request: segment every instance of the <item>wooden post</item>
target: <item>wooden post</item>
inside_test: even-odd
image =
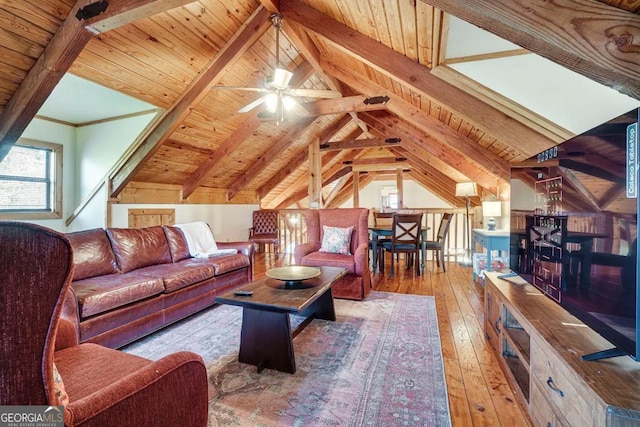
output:
[[[404,208],[403,197],[403,169],[399,168],[397,169],[396,170],[396,179],[397,183],[396,184],[398,195],[398,208],[400,209]]]
[[[353,171],[353,207],[358,209],[359,205],[359,171]]]
[[[322,208],[322,179],[321,156],[319,139],[317,138],[309,145],[309,208]]]

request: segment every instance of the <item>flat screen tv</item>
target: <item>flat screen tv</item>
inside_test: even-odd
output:
[[[611,343],[611,347],[581,357],[588,360],[625,355],[640,361],[638,285],[638,261],[637,222],[638,216],[637,157],[638,110],[633,110],[512,166],[511,171],[511,268]]]

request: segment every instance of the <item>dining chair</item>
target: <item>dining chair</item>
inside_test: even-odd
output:
[[[407,254],[406,262],[408,268],[412,263],[415,265],[416,273],[419,277],[421,269],[420,257],[421,245],[421,231],[423,214],[401,214],[397,213],[393,216],[392,225],[392,233],[391,240],[382,243],[383,249],[391,252],[391,272],[390,277],[394,277],[395,265],[395,259],[394,255],[401,253]]]
[[[446,266],[444,258],[445,245],[453,214],[448,212],[443,214],[440,222],[435,240],[429,240],[425,241],[425,246],[426,250],[434,251],[437,267],[442,266],[443,272],[446,272]]]
[[[374,223],[376,227],[385,226],[391,227],[393,218],[395,212],[379,212],[377,211],[373,213],[374,217]],[[384,271],[384,260],[382,244],[386,241],[390,242],[391,238],[387,236],[377,236],[377,252],[378,250],[377,258],[379,262],[379,271],[382,272]],[[400,260],[398,256],[396,256],[396,260]],[[371,241],[370,243],[370,249],[372,248]]]

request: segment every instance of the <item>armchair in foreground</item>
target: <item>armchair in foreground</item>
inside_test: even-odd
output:
[[[206,369],[199,355],[188,352],[174,353],[157,361],[153,361],[94,344],[78,344],[77,314],[70,285],[73,269],[72,248],[65,235],[37,225],[0,220],[0,405],[37,405],[64,406],[64,425],[103,426],[206,426],[208,415],[208,391]]]
[[[296,246],[294,253],[295,264],[309,266],[326,266],[341,267],[347,269],[347,274],[336,282],[332,287],[333,297],[360,300],[365,299],[371,289],[371,279],[368,264],[368,208],[347,208],[345,209],[330,209],[308,210],[305,214],[307,229],[307,243]],[[345,251],[340,251],[341,245],[335,245],[333,249],[324,243],[332,243],[328,233],[342,229],[348,229],[353,227],[347,237],[346,242],[347,248],[342,247]]]

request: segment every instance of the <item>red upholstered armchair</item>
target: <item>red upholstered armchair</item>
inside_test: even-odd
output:
[[[339,298],[362,300],[367,296],[371,288],[371,280],[368,265],[368,209],[362,208],[351,208],[347,209],[330,209],[308,210],[305,214],[307,230],[307,243],[296,246],[294,253],[295,263],[299,265],[314,266],[330,266],[347,268],[347,274],[334,284],[332,290],[334,297]],[[323,239],[323,225],[331,227],[354,227],[350,242],[350,255],[345,255],[337,253],[319,252]]]
[[[64,235],[37,225],[15,222],[0,221],[0,405],[64,405],[64,425],[129,426],[151,425],[206,426],[208,415],[208,392],[206,371],[200,356],[189,352],[178,352],[154,362],[143,358],[93,344],[78,344],[75,304],[70,288],[73,267],[71,245]],[[54,373],[57,369],[63,382],[54,381]],[[63,310],[67,318],[61,318]]]

